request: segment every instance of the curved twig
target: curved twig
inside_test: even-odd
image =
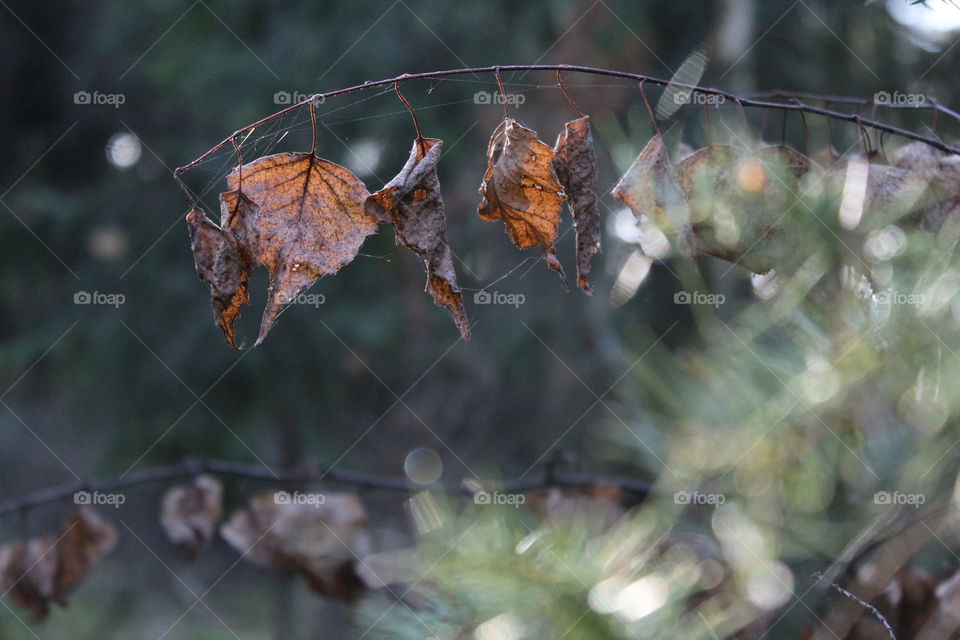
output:
[[[174,175],[180,185],[180,175],[201,163],[229,143],[231,138],[242,134],[309,104],[313,101],[347,94],[373,87],[419,79],[446,77],[468,74],[495,73],[498,79],[501,71],[554,71],[558,70],[621,78],[647,82],[666,87],[671,81],[634,73],[600,68],[572,65],[509,65],[454,69],[402,75],[352,86],[310,96],[306,99],[286,107],[238,130],[189,163],[174,170]],[[883,131],[908,139],[923,142],[939,150],[960,156],[960,148],[949,145],[939,140],[897,127],[872,120],[865,120],[856,114],[840,112],[804,104],[786,104],[755,99],[744,98],[723,90],[673,82],[674,86],[707,95],[722,96],[730,101],[739,99],[744,107],[810,113],[830,119],[857,123],[862,126]],[[853,100],[863,104],[864,99],[821,97],[828,102],[839,102]],[[960,119],[960,115],[932,101],[933,107]]]
[[[142,485],[181,479],[203,474],[230,476],[282,484],[303,484],[321,482],[354,486],[359,488],[405,492],[412,492],[424,489],[402,476],[391,476],[335,469],[309,471],[280,471],[276,473],[262,465],[242,463],[215,459],[201,459],[195,458],[179,463],[148,468],[117,478],[74,481],[38,490],[0,502],[0,517],[23,513],[42,505],[73,498],[76,493],[81,491],[105,493]],[[501,492],[523,492],[546,487],[586,487],[601,484],[613,484],[627,491],[642,494],[657,492],[652,484],[635,478],[556,472],[552,472],[539,478],[502,483],[496,487]],[[457,495],[472,495],[473,491],[461,486],[440,485],[430,486],[431,490]]]

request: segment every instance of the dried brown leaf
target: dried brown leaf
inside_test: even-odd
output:
[[[0,588],[11,597],[14,603],[27,611],[38,621],[43,620],[49,612],[49,602],[54,596],[56,588],[58,557],[56,539],[52,537],[42,537],[7,544],[0,548]]]
[[[928,178],[921,172],[882,163],[879,156],[861,153],[848,156],[837,162],[828,170],[824,184],[836,207],[840,210],[841,222],[846,228],[866,233],[897,222],[921,221],[929,207],[936,204],[938,200]]]
[[[256,344],[263,341],[284,305],[293,300],[300,291],[312,285],[318,278],[336,272],[355,258],[365,238],[376,232],[376,220],[364,211],[364,202],[369,195],[362,182],[347,169],[310,153],[282,153],[260,158],[233,171],[227,178],[231,191],[240,192],[256,207],[237,206],[235,219],[230,224],[241,247],[255,260],[269,269],[271,282],[268,300]]]
[[[186,549],[190,557],[194,557],[209,544],[223,515],[222,499],[223,491],[222,484],[215,478],[208,476],[197,476],[191,484],[172,487],[164,495],[161,508],[160,522],[171,542]]]
[[[464,340],[470,340],[470,330],[454,268],[453,255],[448,245],[446,231],[446,219],[436,167],[444,143],[438,139],[422,139],[415,142],[409,158],[400,173],[381,189],[367,198],[365,205],[366,212],[380,221],[394,225],[397,243],[409,247],[424,261],[428,276],[426,288],[437,304],[448,307]]]
[[[85,506],[77,509],[68,516],[57,544],[59,563],[56,576],[56,584],[55,599],[59,604],[64,605],[66,595],[114,548],[117,538],[116,528],[90,507]]]
[[[199,277],[211,285],[211,300],[215,321],[221,329],[227,342],[231,347],[236,348],[234,324],[242,306],[249,303],[248,284],[251,263],[238,246],[233,236],[210,221],[201,207],[196,206],[186,216],[197,273]],[[224,193],[221,197],[221,208],[226,212],[224,201]]]
[[[577,239],[577,255],[578,287],[589,295],[593,292],[587,281],[593,257],[600,251],[600,216],[597,201],[597,165],[589,116],[584,116],[565,124],[564,131],[560,133],[554,148],[555,158],[553,163],[555,172],[568,198],[568,205],[572,213]]]
[[[511,118],[506,118],[491,135],[487,150],[488,165],[480,190],[483,199],[478,207],[478,215],[485,221],[503,220],[508,235],[517,247],[522,249],[541,246],[548,265],[564,278],[563,269],[556,257],[554,245],[559,227],[562,204],[566,197],[553,169],[554,152],[549,146],[537,139],[535,132],[522,126]]]
[[[895,155],[895,167],[908,170],[930,184],[922,204],[911,218],[924,230],[938,231],[948,219],[960,219],[960,156],[941,151],[921,142],[913,142],[902,147]]]
[[[795,204],[802,192],[800,180],[816,166],[809,158],[785,146],[766,147],[752,152],[724,145],[712,145],[688,155],[676,163],[677,182],[690,214],[695,248],[702,253],[731,262],[757,273],[763,273],[810,252],[797,244],[810,235],[802,233],[811,215],[802,205]]]
[[[612,195],[620,200],[632,210],[636,216],[646,215],[662,230],[669,233],[678,233],[686,229],[689,224],[689,215],[672,166],[666,151],[663,138],[657,133],[650,140],[621,178],[612,191]]]
[[[313,590],[319,593],[349,599],[356,595],[362,584],[354,569],[355,557],[366,554],[369,541],[365,531],[366,511],[356,495],[343,493],[312,494],[315,500],[290,500],[290,494],[267,492],[253,496],[247,508],[235,512],[221,528],[223,538],[252,563],[265,568],[284,568],[301,574]]]

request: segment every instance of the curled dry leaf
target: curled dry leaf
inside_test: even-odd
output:
[[[56,581],[56,599],[59,604],[66,605],[65,596],[116,546],[117,532],[114,526],[90,507],[81,507],[69,515],[57,544],[59,559]]]
[[[394,226],[397,243],[409,247],[424,261],[428,275],[426,289],[438,304],[448,308],[463,338],[469,341],[470,331],[461,293],[456,281],[452,252],[447,243],[445,214],[436,167],[443,145],[440,139],[419,139],[414,143],[409,159],[399,174],[381,189],[366,199],[365,206],[366,212],[377,219]]]
[[[568,205],[572,213],[577,239],[577,255],[578,287],[588,294],[593,293],[587,281],[593,257],[600,251],[600,218],[597,200],[597,166],[589,115],[565,123],[564,131],[560,133],[554,148],[554,170],[568,198]]]
[[[487,154],[488,164],[480,190],[483,199],[478,207],[478,215],[485,221],[503,220],[508,235],[516,246],[523,249],[540,245],[548,265],[564,278],[563,269],[556,257],[554,245],[560,221],[560,212],[566,196],[553,168],[554,152],[549,146],[537,139],[535,132],[522,126],[511,118],[506,118],[493,133],[489,141]]]
[[[51,600],[66,607],[68,593],[77,586],[115,545],[117,536],[116,529],[89,507],[82,507],[69,515],[58,537],[46,536],[7,544],[0,548],[0,588],[10,595],[15,603],[26,610],[38,621],[47,617]]]
[[[249,303],[248,284],[250,269],[250,261],[239,248],[235,239],[229,231],[224,231],[207,218],[203,209],[197,205],[186,216],[191,242],[191,246],[198,276],[211,285],[211,300],[215,321],[221,329],[227,342],[231,347],[236,348],[234,324],[242,306]],[[221,206],[225,210],[223,196],[221,196]]]
[[[12,598],[13,602],[30,613],[36,621],[43,620],[48,614],[50,600],[55,598],[58,558],[55,537],[43,537],[9,543],[0,548],[0,588]]]
[[[209,544],[223,515],[222,501],[223,489],[222,484],[215,478],[208,476],[197,476],[191,484],[172,487],[164,495],[161,508],[160,522],[171,542],[186,549],[190,557],[194,557]]]
[[[660,134],[655,134],[650,140],[615,186],[611,194],[630,208],[636,216],[647,215],[663,232],[678,233],[687,229],[690,217],[665,148],[664,141]]]
[[[257,262],[267,267],[271,281],[268,300],[256,344],[265,338],[283,306],[293,300],[300,291],[310,286],[321,276],[335,273],[355,258],[364,240],[376,231],[376,221],[364,211],[364,203],[369,194],[362,182],[347,169],[310,153],[281,153],[260,158],[233,171],[227,178],[230,190],[241,193],[256,207],[237,207],[237,220],[230,223],[242,248]]]
[[[365,531],[366,515],[364,507],[355,495],[342,493],[317,494],[317,500],[301,502],[277,499],[278,493],[266,492],[254,496],[246,509],[235,512],[221,528],[221,536],[253,564],[268,568],[284,568],[301,574],[311,588],[318,593],[349,599],[356,595],[362,584],[355,571],[354,563],[357,556],[365,555],[370,542]]]

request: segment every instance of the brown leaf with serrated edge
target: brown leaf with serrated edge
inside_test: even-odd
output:
[[[56,579],[58,560],[57,545],[55,537],[42,537],[7,544],[0,548],[0,589],[11,597],[14,603],[27,611],[38,621],[45,619],[49,611],[49,603],[56,591]]]
[[[56,586],[54,598],[61,605],[66,605],[66,596],[113,548],[117,539],[116,528],[90,507],[85,506],[77,509],[68,516],[57,544],[59,559],[56,577]]]
[[[664,141],[660,134],[656,134],[648,142],[615,186],[611,194],[630,208],[636,216],[645,215],[665,232],[676,233],[685,230],[689,224],[690,217],[665,148]]]
[[[547,264],[564,279],[563,269],[556,257],[554,245],[560,221],[560,211],[566,197],[553,169],[554,152],[549,146],[537,139],[535,132],[522,126],[511,118],[506,118],[491,135],[487,150],[488,166],[479,192],[483,198],[478,207],[478,215],[485,221],[503,220],[508,235],[518,248],[542,247]]]
[[[199,277],[211,285],[211,300],[215,321],[221,329],[228,344],[236,350],[234,323],[243,305],[249,304],[248,283],[251,265],[248,258],[229,231],[224,231],[207,218],[203,209],[197,205],[186,216],[196,268]],[[228,206],[221,194],[222,221],[229,220]]]
[[[578,285],[586,294],[593,294],[587,281],[592,259],[600,250],[600,216],[597,201],[597,164],[589,115],[565,123],[564,131],[559,134],[554,149],[555,156],[553,164],[556,175],[566,194],[576,230]]]
[[[215,478],[208,476],[197,476],[190,485],[180,485],[173,487],[166,492],[162,500],[160,522],[171,542],[186,549],[190,558],[194,557],[209,544],[223,515],[222,501],[223,489],[222,484]]]
[[[366,512],[357,496],[345,493],[291,494],[284,492],[264,492],[253,497],[247,508],[235,512],[221,528],[223,538],[253,564],[267,568],[282,568],[302,574],[310,588],[319,593],[349,599],[355,597],[363,585],[355,570],[355,559],[369,552],[369,537],[365,530]]]
[[[369,194],[362,182],[347,169],[310,153],[281,153],[260,158],[233,171],[227,178],[230,190],[242,192],[256,207],[241,211],[237,238],[257,262],[267,267],[270,272],[270,290],[257,341],[261,343],[271,328],[283,306],[293,300],[300,291],[310,286],[320,277],[334,273],[354,259],[365,239],[376,231],[376,220],[365,212],[364,203]]]
[[[380,221],[394,225],[397,243],[409,247],[424,261],[428,276],[426,289],[433,297],[436,303],[449,309],[464,340],[470,340],[470,331],[460,290],[457,284],[452,253],[447,242],[445,214],[436,167],[444,143],[438,139],[427,138],[415,141],[409,157],[401,172],[381,189],[367,198],[365,204],[366,212]]]

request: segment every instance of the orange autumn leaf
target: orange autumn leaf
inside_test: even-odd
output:
[[[589,116],[584,116],[565,124],[564,131],[560,133],[554,148],[555,158],[553,163],[556,174],[569,199],[568,205],[571,210],[576,231],[578,286],[588,294],[593,293],[587,281],[592,259],[600,250],[600,218],[597,200],[597,167]]]
[[[261,343],[270,330],[282,308],[322,276],[335,273],[355,258],[364,240],[376,231],[376,220],[364,211],[364,202],[369,195],[363,183],[347,169],[310,153],[281,153],[258,159],[233,171],[227,178],[231,192],[239,192],[255,206],[238,206],[229,226],[240,247],[270,272],[270,290],[257,341]],[[229,191],[221,198],[229,199]]]
[[[365,205],[367,214],[394,226],[397,243],[409,247],[424,261],[428,276],[426,289],[433,297],[436,303],[449,309],[463,338],[469,340],[470,330],[454,268],[453,255],[448,245],[446,233],[446,219],[436,167],[444,143],[438,139],[418,139],[414,144],[407,162],[399,174],[380,190],[367,198]]]
[[[537,139],[535,132],[522,126],[511,118],[506,118],[493,133],[489,141],[487,154],[488,164],[480,190],[483,199],[478,207],[478,215],[485,221],[503,220],[508,235],[517,247],[522,249],[540,246],[548,265],[564,278],[563,269],[556,257],[554,246],[560,221],[560,211],[566,196],[553,168],[554,152],[549,146]]]

